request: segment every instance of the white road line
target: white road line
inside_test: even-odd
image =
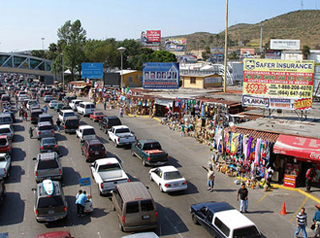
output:
[[[98,237],[101,238],[102,238],[100,234],[100,232],[97,232]]]
[[[174,226],[174,225],[169,219],[166,215],[164,216],[166,219],[171,225],[180,237],[183,238],[183,236],[181,234],[181,232],[180,234],[176,226]]]

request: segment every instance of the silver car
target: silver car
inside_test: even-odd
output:
[[[55,137],[55,133],[53,125],[49,122],[39,122],[36,128],[36,135],[39,141],[42,138],[51,137]]]
[[[63,172],[62,167],[59,161],[59,157],[57,153],[55,152],[50,152],[46,153],[42,153],[38,154],[37,158],[33,158],[33,160],[37,160],[36,161],[34,172],[35,178],[37,182],[44,180],[49,178],[53,180],[61,180],[63,175]]]

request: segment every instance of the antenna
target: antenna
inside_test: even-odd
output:
[[[304,4],[303,5],[303,0],[301,0],[301,10],[303,10]]]

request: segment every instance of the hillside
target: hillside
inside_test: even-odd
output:
[[[311,49],[320,49],[320,10],[300,10],[281,15],[270,19],[263,20],[263,44],[269,43],[269,39],[301,39],[301,49],[303,45],[307,45],[311,47]],[[229,46],[233,48],[250,47],[258,49],[260,42],[260,22],[253,24],[247,24],[243,23],[230,26],[228,32],[230,40]],[[173,36],[172,37],[187,38],[187,50],[196,50],[203,49],[207,46],[214,47],[224,47],[224,31],[218,34],[213,34],[205,32],[199,32],[187,35]]]

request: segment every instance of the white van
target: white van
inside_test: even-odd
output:
[[[90,102],[81,102],[77,107],[77,109],[78,113],[83,115],[83,116],[92,114],[95,110],[96,112],[96,107],[94,103]]]

